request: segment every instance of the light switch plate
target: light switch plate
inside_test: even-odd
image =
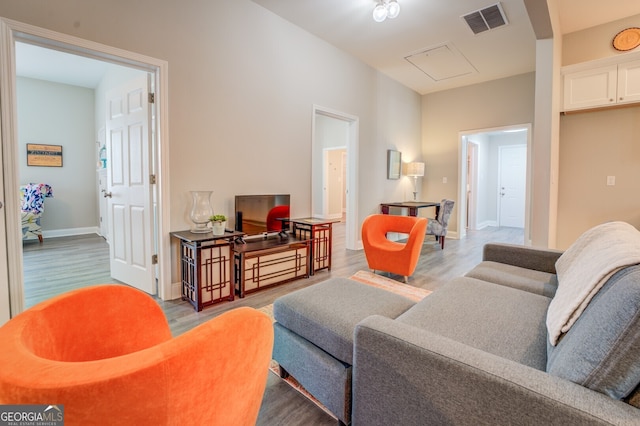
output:
[[[607,186],[615,186],[615,176],[607,176]]]

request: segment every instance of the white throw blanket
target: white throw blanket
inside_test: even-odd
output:
[[[631,225],[624,222],[609,222],[595,227],[582,234],[559,258],[556,263],[556,268],[558,280],[558,289],[548,308],[546,323],[550,342],[555,346],[562,334],[567,332],[575,322],[591,300],[613,274],[623,268],[631,265],[640,264],[640,232]]]

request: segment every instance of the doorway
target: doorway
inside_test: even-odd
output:
[[[319,215],[314,213],[314,216],[322,219],[342,219],[343,215],[346,211],[346,182],[347,160],[346,147],[337,147],[335,148],[325,148],[323,154],[323,166],[322,211]]]
[[[158,262],[156,273],[159,297],[169,299],[172,295],[170,279],[170,262],[161,260],[170,257],[169,238],[169,205],[163,201],[168,199],[169,184],[165,180],[168,163],[163,153],[168,151],[167,100],[165,94],[168,86],[166,62],[129,52],[13,21],[0,19],[0,47],[3,79],[0,83],[0,92],[2,143],[5,148],[3,163],[2,197],[6,203],[5,211],[19,211],[18,200],[11,196],[19,185],[18,154],[19,146],[17,130],[17,107],[15,99],[16,85],[16,61],[15,50],[17,42],[33,44],[82,56],[106,61],[153,74],[155,81],[155,99],[158,109],[155,131],[157,160],[152,166],[156,179],[155,201],[157,206],[156,216],[161,240],[156,243]],[[2,266],[6,265],[8,280],[8,295],[10,303],[10,316],[14,316],[24,310],[24,287],[22,265],[22,241],[18,216],[4,213],[2,218],[6,224],[6,255],[0,261]],[[0,299],[4,296],[4,291],[0,291]]]
[[[138,122],[138,128],[144,131],[135,133],[136,128],[127,129],[123,143],[139,133],[146,139],[136,146],[147,150],[152,143],[147,136],[151,125],[147,112],[152,112],[154,106],[146,104],[152,73],[30,44],[16,42],[16,96],[18,104],[17,121],[20,147],[32,141],[59,144],[64,156],[60,167],[36,167],[26,165],[24,149],[19,149],[19,180],[21,184],[34,183],[48,184],[53,190],[53,197],[47,199],[41,222],[44,229],[44,243],[39,244],[33,239],[24,242],[23,246],[32,252],[37,248],[40,259],[56,255],[50,237],[70,237],[81,238],[97,232],[109,242],[108,247],[112,249],[120,233],[106,225],[112,219],[105,194],[124,192],[114,190],[112,179],[107,182],[108,172],[125,169],[127,161],[107,152],[108,145],[105,134],[113,135],[113,131],[105,132],[105,119],[115,109],[106,105],[113,88],[136,81],[142,82],[135,86],[139,93],[134,92],[120,103],[130,105],[119,115],[126,117],[127,109],[145,113]],[[134,270],[140,275],[140,271],[147,272],[148,276],[131,278],[122,274],[122,262],[117,262],[106,281],[86,281],[86,285],[118,280],[155,295],[155,284],[144,261],[147,256],[138,256]],[[34,286],[39,287],[41,280],[25,272],[35,270],[27,263],[23,265],[27,306],[45,297],[33,297]],[[80,252],[75,256],[67,256],[54,267],[63,267],[65,271],[73,271],[83,266],[86,257]],[[46,293],[47,297],[67,291],[71,286],[59,282],[56,286],[52,282]],[[140,152],[138,163],[147,170],[143,175],[148,176],[150,156]],[[150,200],[151,196],[148,186],[143,186],[145,197]],[[127,230],[126,235],[134,235],[133,241],[145,241]],[[135,255],[135,251],[128,247],[126,251],[129,256]],[[71,275],[70,280],[82,286],[82,280],[75,281]],[[23,249],[23,262],[27,262],[32,256],[25,257]],[[148,227],[142,226],[134,229],[144,231]],[[145,220],[144,224],[152,224],[151,220]]]
[[[529,235],[530,154],[531,125],[523,124],[464,132],[460,133],[459,164],[459,201],[458,220],[459,238],[465,238],[467,231],[478,230],[490,226],[510,226],[523,229],[524,235]],[[524,203],[522,209],[510,212],[511,222],[501,222],[501,205],[508,205],[500,201],[503,193],[500,174],[501,170],[518,173],[518,181],[523,183],[510,190],[520,191],[517,196]],[[523,154],[517,166],[506,168],[500,166],[500,153],[503,148],[507,151],[511,146],[519,146]],[[526,244],[530,243],[529,238],[524,238]],[[510,178],[505,178],[506,183]]]
[[[312,217],[329,218],[329,197],[342,200],[340,210],[344,210],[344,214],[346,218],[345,243],[346,248],[356,250],[358,238],[357,207],[358,188],[357,175],[357,164],[359,121],[357,117],[327,108],[314,105],[312,124],[311,207]],[[332,150],[343,150],[339,157],[347,159],[336,171],[334,180],[342,179],[344,182],[338,191],[343,191],[343,194],[332,194],[328,187],[327,164],[328,153]],[[334,162],[338,161],[337,156]]]

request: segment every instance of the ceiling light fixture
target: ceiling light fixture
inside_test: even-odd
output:
[[[374,21],[379,22],[383,22],[387,18],[391,19],[396,18],[399,14],[400,8],[399,3],[395,0],[380,0],[376,6],[373,11],[373,17]]]

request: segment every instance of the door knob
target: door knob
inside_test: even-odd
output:
[[[104,193],[104,198],[112,198],[112,193],[110,192],[103,191]]]

